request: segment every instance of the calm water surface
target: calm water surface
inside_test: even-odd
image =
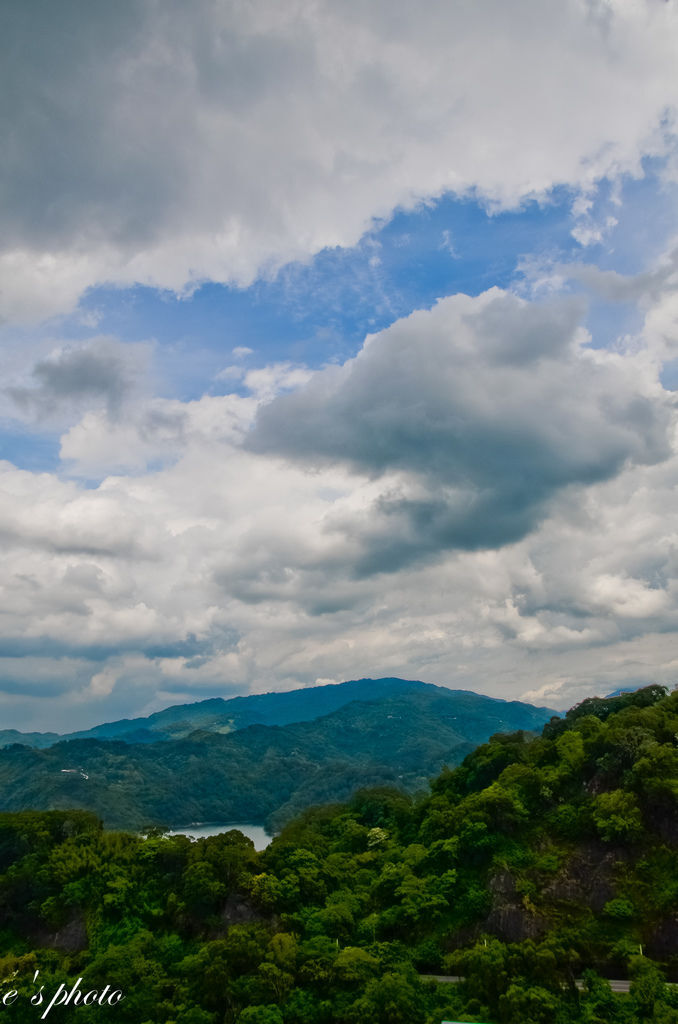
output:
[[[176,828],[170,830],[169,835],[183,835],[196,839],[215,835],[236,829],[252,840],[257,851],[265,849],[271,841],[272,836],[268,834],[262,826],[238,823],[216,823],[202,824],[199,823]]]

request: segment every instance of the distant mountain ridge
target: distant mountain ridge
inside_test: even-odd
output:
[[[28,733],[24,733],[15,729],[8,729],[4,730],[0,730],[0,749],[15,744],[20,744],[37,748],[46,748],[64,739],[60,734],[54,733],[42,733],[36,732]]]
[[[411,792],[426,789],[429,778],[446,765],[453,766],[496,732],[537,731],[553,716],[550,710],[413,681],[395,680],[361,680],[317,689],[315,711],[327,701],[337,702],[356,693],[371,693],[374,699],[352,700],[310,721],[311,709],[306,705],[307,720],[278,724],[253,723],[227,733],[193,728],[189,735],[160,742],[128,743],[118,738],[102,739],[92,735],[59,742],[43,750],[17,744],[0,751],[0,810],[83,808],[94,811],[110,826],[130,828],[204,821],[247,821],[276,827],[309,805],[345,799],[363,786],[392,785]],[[231,721],[244,722],[249,714],[286,716],[299,713],[298,695],[310,696],[314,689],[279,695],[259,695],[253,708],[250,697],[227,701]],[[158,713],[173,722],[187,722],[181,715],[190,705]],[[215,722],[198,704],[196,720]],[[283,709],[271,710],[277,696],[287,697]]]
[[[77,739],[115,739],[130,743],[153,743],[165,740],[183,738],[198,730],[227,734],[254,724],[283,726],[295,722],[310,721],[331,713],[353,701],[371,701],[403,693],[440,691],[460,697],[466,693],[479,700],[504,705],[507,709],[515,705],[525,708],[531,705],[487,697],[465,690],[453,690],[416,680],[405,680],[394,676],[375,679],[365,678],[334,684],[242,696],[227,699],[216,697],[193,703],[171,706],[149,716],[104,723],[89,729],[61,735],[54,733],[22,733],[16,730],[0,730],[0,748],[17,743],[39,748],[46,748],[58,742]],[[539,716],[539,726],[556,712],[546,708],[535,708]]]

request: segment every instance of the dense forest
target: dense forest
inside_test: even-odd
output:
[[[589,700],[548,724],[537,739],[521,732],[496,736],[435,779],[428,794],[416,799],[392,788],[362,790],[348,802],[308,810],[287,826],[262,854],[235,830],[196,842],[157,833],[141,836],[104,830],[95,816],[81,810],[0,814],[0,1004],[7,1021],[91,1021],[151,1024],[438,1024],[442,1020],[527,1024],[677,1024],[678,1015],[678,968],[678,694],[654,687],[604,700]],[[632,979],[629,994],[613,994],[605,976]],[[430,974],[459,975],[459,984],[437,983]]]
[[[130,829],[203,821],[263,823],[274,830],[312,804],[346,799],[360,786],[390,784],[414,793],[427,788],[428,780],[446,765],[457,765],[465,755],[498,731],[540,729],[552,713],[520,702],[506,702],[463,691],[453,691],[423,683],[388,679],[360,681],[282,694],[271,694],[167,709],[154,718],[156,741],[131,743],[116,739],[84,738],[61,742],[42,750],[15,744],[0,751],[0,810],[81,808],[95,812],[108,826]],[[339,702],[339,708],[314,720],[283,724],[247,724],[253,716],[281,722],[299,711],[300,694],[306,692],[308,709],[321,710]],[[182,738],[168,740],[169,730],[179,730]],[[112,732],[120,723],[99,727]]]

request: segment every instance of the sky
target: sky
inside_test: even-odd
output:
[[[563,709],[589,696],[646,683],[678,683],[678,5],[675,0],[367,0],[122,0],[105,5],[83,0],[24,0],[0,9],[0,718],[7,729],[68,731],[189,701],[371,677],[400,676]]]

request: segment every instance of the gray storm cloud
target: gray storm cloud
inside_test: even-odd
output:
[[[144,455],[134,473],[110,475],[94,487],[0,463],[0,525],[3,577],[0,599],[0,652],[8,684],[0,705],[18,723],[55,724],[52,704],[41,705],[54,677],[63,728],[71,727],[74,711],[83,725],[223,689],[273,688],[328,678],[388,673],[492,690],[565,704],[610,681],[671,678],[678,604],[675,557],[677,459],[670,457],[676,403],[657,381],[657,362],[640,344],[626,351],[595,350],[581,327],[582,305],[571,298],[531,304],[495,289],[476,298],[458,294],[369,338],[356,359],[296,381],[296,390],[276,397],[206,396],[192,402],[135,400],[116,421],[88,411],[64,439],[65,454],[96,469],[123,445]],[[38,679],[33,710],[19,693],[22,679]],[[167,446],[177,452],[159,468]]]
[[[496,548],[523,538],[540,522],[553,495],[569,485],[589,485],[615,476],[626,463],[654,463],[669,455],[669,411],[649,371],[644,380],[635,361],[587,347],[579,325],[582,309],[578,301],[566,300],[532,305],[495,289],[475,299],[460,295],[443,300],[431,311],[415,313],[370,339],[354,361],[320,372],[304,387],[263,407],[245,444],[254,452],[279,455],[312,467],[342,462],[357,474],[385,480],[383,491],[362,521],[354,516],[333,525],[363,539],[355,567],[358,574],[393,570],[444,549]]]
[[[87,287],[101,282],[144,283],[180,290],[207,279],[245,284],[261,273],[329,246],[354,244],[375,218],[445,191],[475,194],[498,206],[512,206],[562,183],[585,191],[606,175],[641,174],[643,156],[663,153],[669,145],[667,129],[678,106],[674,43],[678,16],[674,4],[524,0],[480,0],[473,4],[422,3],[276,2],[119,0],[106,6],[81,0],[4,3],[0,17],[0,188],[0,315],[31,319],[70,309]]]
[[[138,391],[143,385],[151,355],[150,346],[141,343],[124,344],[112,338],[94,338],[85,344],[62,347],[36,362],[26,376],[28,382],[9,385],[4,391],[22,411],[39,419],[75,409],[103,406],[111,420],[117,418],[126,399]]]

